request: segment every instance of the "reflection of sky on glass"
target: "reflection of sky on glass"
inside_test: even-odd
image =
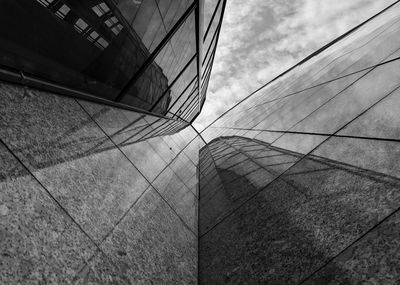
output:
[[[371,0],[359,0],[349,1],[345,0],[331,1],[327,0],[321,1],[315,0],[293,1],[252,0],[248,1],[230,0],[227,4],[221,33],[205,105],[202,112],[195,122],[195,126],[201,130],[231,106],[274,77],[323,45],[368,18],[393,2],[392,0],[375,1]],[[214,7],[214,0],[206,0],[205,15]]]
[[[265,87],[261,89],[216,121],[201,134],[208,141],[221,136],[241,136],[262,141],[276,147],[302,154],[314,154],[337,161],[399,177],[398,143],[399,139],[398,112],[400,84],[400,2],[335,44]]]

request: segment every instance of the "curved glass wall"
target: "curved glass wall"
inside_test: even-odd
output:
[[[225,1],[219,1],[214,13],[204,21],[204,4],[202,0],[129,1],[125,0],[91,0],[87,1],[67,0],[41,0],[20,2],[8,0],[3,2],[0,17],[4,23],[0,29],[0,46],[2,71],[0,78],[47,89],[54,85],[60,85],[66,93],[82,96],[86,93],[93,101],[97,98],[176,119],[185,122],[191,122],[198,114],[204,102],[207,85],[204,81],[209,76],[215,50],[216,36],[219,32]],[[210,38],[214,38],[214,46],[210,49]],[[195,88],[192,81],[197,81]]]

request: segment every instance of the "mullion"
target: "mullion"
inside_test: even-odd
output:
[[[205,84],[205,83],[210,76],[212,68],[211,67],[209,68],[208,69],[205,74],[205,78],[204,81],[202,77],[202,80],[201,89],[203,89]]]
[[[185,101],[181,106],[181,107],[178,109],[183,112],[179,115],[182,116],[186,110],[197,96],[197,94],[196,94],[192,96],[191,95],[195,93],[197,89],[198,92],[198,88],[196,87],[193,91],[188,97]],[[188,102],[189,102],[184,109],[181,110],[180,108],[184,106]],[[191,99],[190,103],[189,101]]]
[[[184,117],[187,113],[188,107],[190,111],[191,105],[194,101],[195,97],[196,98],[194,95],[191,101],[187,106],[182,112],[181,117],[187,119]]]
[[[185,12],[178,21],[163,39],[160,43],[146,60],[145,62],[121,90],[114,100],[114,101],[119,102],[126,96],[129,91],[134,85],[138,78],[142,77],[141,76],[154,61],[156,57],[163,48],[170,40],[172,37],[180,28],[191,14],[193,10],[197,7],[197,1],[194,1],[192,4]]]
[[[194,108],[192,107],[196,107],[196,104],[194,104],[192,105],[193,101],[194,102],[196,101],[194,100],[196,97],[197,96],[193,96],[193,98],[189,105],[188,104],[189,110],[188,108],[187,113],[185,109],[185,111],[186,113],[182,112],[182,118],[183,116],[186,120],[186,117],[185,117],[188,113],[188,111],[190,111]],[[190,106],[191,104],[192,106]]]
[[[195,54],[188,62],[176,77],[173,81],[166,89],[163,93],[153,105],[150,109],[150,111],[153,111],[154,109],[161,100],[167,93],[171,88],[174,85],[184,72],[190,65],[195,58],[196,58],[197,54]]]
[[[166,65],[169,69],[166,71],[171,74],[166,74],[167,78],[168,77],[179,67],[179,61],[181,61],[183,57],[183,53],[179,56],[179,60],[177,54],[177,53],[174,48],[173,42],[176,38],[176,42],[179,42],[180,38],[184,32],[188,30],[190,31],[191,25],[192,24],[188,25],[189,18],[192,16],[189,16],[188,18],[179,30],[171,39],[168,43],[169,47],[170,45],[171,53],[172,56],[169,60],[171,61]],[[189,43],[185,43],[184,48],[187,44]],[[154,60],[157,61],[157,58]]]
[[[214,19],[218,10],[219,6],[223,0],[219,0],[214,10],[213,14],[211,18],[205,34],[203,38],[203,42],[205,42],[206,39],[209,32],[210,28],[212,25]]]
[[[209,58],[208,57],[207,63],[205,69],[206,70],[207,70],[211,67],[210,66],[212,63],[214,56],[214,55],[216,51],[216,44],[213,48],[213,51]],[[201,79],[203,79],[205,75],[204,73]]]
[[[171,110],[184,94],[189,88],[196,79],[197,75],[195,76],[194,77],[181,93],[168,110],[168,111],[172,111]],[[196,86],[195,84],[194,86]]]
[[[182,114],[182,107],[184,107],[187,103],[189,100],[190,99],[197,96],[198,95],[194,93],[196,93],[198,89],[196,85],[193,85],[194,89],[190,92],[186,99],[178,108],[175,113],[176,115],[180,110]],[[193,95],[194,94],[196,95]]]
[[[206,54],[202,62],[202,66],[204,66],[204,63],[206,59],[207,58],[212,46],[213,46],[214,42],[214,39],[215,41],[217,35],[220,28],[220,24],[219,23],[215,31],[212,39],[209,46],[208,46]]]
[[[177,47],[182,49],[182,51],[181,53],[178,49],[177,52],[176,52],[171,42],[171,48],[176,55],[176,53],[180,54],[179,60],[178,57],[173,58],[178,62],[178,63],[188,55],[192,50],[191,48],[193,43],[190,39],[189,41],[185,42],[184,46],[182,47]],[[186,32],[185,29],[181,29],[182,31],[177,38],[178,38],[177,42],[178,41],[182,38],[180,37],[190,36],[190,33],[193,29],[193,23],[189,23]],[[174,71],[179,68],[179,64],[173,64],[173,68],[174,67],[176,68],[171,71]],[[194,53],[198,53],[198,49],[197,51]],[[187,33],[189,30],[189,36],[188,33]],[[172,38],[171,41],[172,43]]]

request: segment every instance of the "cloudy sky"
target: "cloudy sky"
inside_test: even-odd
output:
[[[201,130],[234,104],[271,79],[325,44],[391,4],[395,0],[245,0],[228,0],[221,32],[204,109],[195,122],[195,127]]]

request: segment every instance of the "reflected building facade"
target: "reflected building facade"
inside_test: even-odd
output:
[[[83,284],[243,284],[347,284],[369,282],[396,284],[400,279],[397,269],[400,197],[399,149],[400,27],[400,6],[397,2],[314,53],[237,104],[200,133],[192,125],[204,104],[226,3],[222,0],[193,1],[185,0],[93,0],[87,1],[65,0],[6,1],[1,4],[0,54],[0,229],[1,243],[0,284],[62,283]]]
[[[398,284],[400,280],[398,243],[400,234],[400,159],[399,131],[400,83],[400,3],[395,3],[362,24],[322,48],[268,83],[226,112],[200,134],[209,143],[200,150],[199,238],[199,281],[203,284]]]
[[[0,63],[4,69],[0,78],[52,91],[62,92],[67,95],[78,96],[89,98],[96,97],[106,103],[117,103],[191,123],[198,114],[203,104],[214,57],[225,1],[206,1],[206,10],[213,15],[204,14],[204,1],[176,0],[159,1],[93,0],[87,1],[65,0],[37,0],[24,2],[12,1],[5,1],[0,12],[3,23],[1,30],[1,54]]]
[[[197,241],[198,179],[198,152],[205,144],[191,124],[203,105],[213,62],[226,1],[154,0],[87,0],[51,0],[7,1],[0,3],[1,26],[0,35],[0,237],[1,243],[0,284],[197,284],[198,245]]]

